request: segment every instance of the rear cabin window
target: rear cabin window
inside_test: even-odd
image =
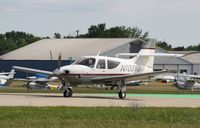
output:
[[[99,59],[98,63],[97,64],[97,69],[105,69],[106,67],[105,60],[103,59]]]
[[[107,60],[108,68],[109,69],[113,69],[117,67],[120,63],[121,62],[111,60]]]

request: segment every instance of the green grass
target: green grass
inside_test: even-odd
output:
[[[107,127],[112,128],[120,128],[124,127],[131,128],[133,127],[136,128],[192,128],[192,127],[196,128],[200,126],[200,108],[139,108],[134,106],[131,108],[100,108],[102,107],[96,108],[74,107],[0,107],[0,128],[17,128],[21,127],[28,128],[64,128],[64,127],[68,128],[72,127],[73,128],[77,127],[80,128],[89,128],[87,127],[96,128],[103,128]]]
[[[53,90],[39,90],[33,89],[35,90],[29,89],[29,90],[25,87],[9,87],[5,88],[0,88],[0,93],[25,93],[29,92],[36,93],[49,93],[51,92],[56,93],[61,92],[63,91]]]
[[[200,90],[195,91],[187,90],[180,90],[173,86],[172,87],[172,83],[164,83],[154,82],[152,83],[147,84],[149,85],[144,85],[132,87],[127,87],[127,93],[144,94],[200,94]],[[10,87],[6,88],[0,88],[0,93],[25,93],[29,92],[36,93],[61,93],[64,91],[60,90],[27,90],[27,88],[26,87],[22,87],[23,84],[24,86],[24,82],[20,81],[13,81],[13,82]],[[75,87],[73,89],[75,93],[116,93],[118,90],[116,88],[113,90],[103,88],[99,88],[91,87],[93,88],[81,87]]]
[[[167,89],[163,87],[162,89],[162,87],[156,88],[158,87],[144,88],[135,88],[133,87],[129,88],[128,86],[127,91],[127,93],[144,94],[200,94],[200,91],[183,90],[179,90],[174,87],[171,87],[171,89]],[[9,87],[7,88],[0,88],[0,93],[25,93],[29,92],[34,93],[61,93],[64,91],[60,90],[27,90],[26,87]],[[106,90],[103,88],[97,88],[91,87],[93,88],[81,87],[75,87],[73,89],[75,93],[117,93],[118,90],[117,89],[111,90],[110,89]]]

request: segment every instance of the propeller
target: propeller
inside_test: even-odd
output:
[[[61,66],[61,58],[62,54],[60,53],[59,52],[58,61],[58,68],[57,69],[53,71],[53,75],[56,75],[57,76],[61,74],[60,68]]]
[[[59,53],[58,62],[58,68],[59,70],[61,66],[61,62],[62,60],[61,61],[62,55],[62,53]]]

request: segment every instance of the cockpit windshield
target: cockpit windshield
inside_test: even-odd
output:
[[[95,59],[93,58],[82,58],[78,60],[73,63],[74,64],[83,65],[87,66],[91,68],[93,68],[95,64]]]

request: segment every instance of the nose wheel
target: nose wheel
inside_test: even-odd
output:
[[[73,94],[73,90],[71,88],[67,88],[63,93],[63,96],[66,97],[71,97]]]

